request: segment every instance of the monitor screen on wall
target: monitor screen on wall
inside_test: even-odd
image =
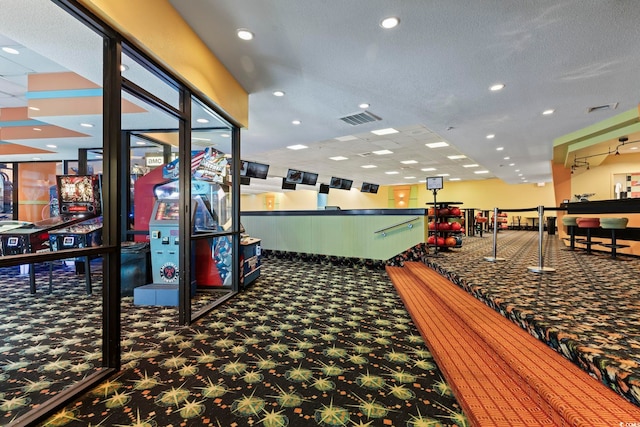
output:
[[[283,178],[282,185],[282,189],[289,190],[295,190],[296,188],[296,184],[294,183],[287,182],[286,178]]]
[[[247,170],[246,176],[250,178],[265,179],[267,178],[269,167],[269,165],[255,162],[249,162]]]
[[[353,181],[351,180],[336,177],[332,177],[329,185],[331,189],[332,188],[348,190],[351,188]]]
[[[318,177],[318,173],[304,172],[303,174],[302,183],[301,181],[302,184],[315,186],[317,182]]]
[[[285,178],[284,178],[287,183],[297,184],[302,182],[304,172],[299,170],[289,169]]]
[[[319,193],[324,194],[328,194],[329,192],[329,185],[325,184],[320,184],[320,186]]]
[[[379,186],[378,184],[374,184],[365,182],[363,184],[362,183],[361,192],[370,193],[377,193],[378,191]]]

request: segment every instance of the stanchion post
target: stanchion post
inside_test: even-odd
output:
[[[529,266],[528,270],[532,272],[539,273],[555,272],[555,268],[545,267],[543,264],[543,251],[542,247],[543,245],[544,223],[543,224],[544,216],[544,206],[538,206],[539,226],[538,251],[538,257],[539,261],[538,266]]]
[[[502,261],[506,259],[497,257],[497,233],[498,225],[497,227],[498,213],[498,208],[495,206],[493,216],[493,257],[484,257],[484,260],[491,262]]]

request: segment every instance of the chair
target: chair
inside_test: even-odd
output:
[[[596,228],[600,228],[600,218],[596,217],[581,217],[576,220],[578,228],[582,228],[586,229],[586,239],[580,239],[575,242],[583,244],[586,246],[586,254],[591,254],[591,246],[595,244],[600,244],[591,240],[591,231]]]
[[[629,247],[629,245],[622,245],[616,243],[616,230],[621,230],[627,228],[628,218],[602,218],[600,221],[600,225],[602,229],[611,229],[611,244],[603,244],[601,245],[611,249],[611,258],[616,259],[616,253],[617,249],[622,248]]]
[[[569,236],[570,246],[567,250],[571,250],[571,251],[575,250],[575,227],[577,227],[577,217],[569,216],[563,216],[562,219],[563,225],[566,226],[570,237]]]

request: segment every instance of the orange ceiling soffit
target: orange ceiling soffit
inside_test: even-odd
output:
[[[7,141],[31,139],[60,138],[65,138],[88,137],[89,135],[53,125],[48,125],[34,126],[5,127],[0,129],[0,140]]]
[[[46,154],[53,153],[52,151],[44,150],[25,146],[18,144],[0,142],[0,155],[14,155],[37,154]]]
[[[96,89],[102,87],[73,72],[61,72],[59,73],[51,73],[29,74],[28,79],[28,89],[30,92],[49,91],[71,90],[82,89]]]

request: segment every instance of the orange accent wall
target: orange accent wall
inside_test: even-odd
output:
[[[56,162],[39,162],[37,163],[18,163],[18,181],[20,184],[18,188],[18,204],[19,220],[33,222],[39,221],[50,217],[49,212],[49,187],[56,184]]]

